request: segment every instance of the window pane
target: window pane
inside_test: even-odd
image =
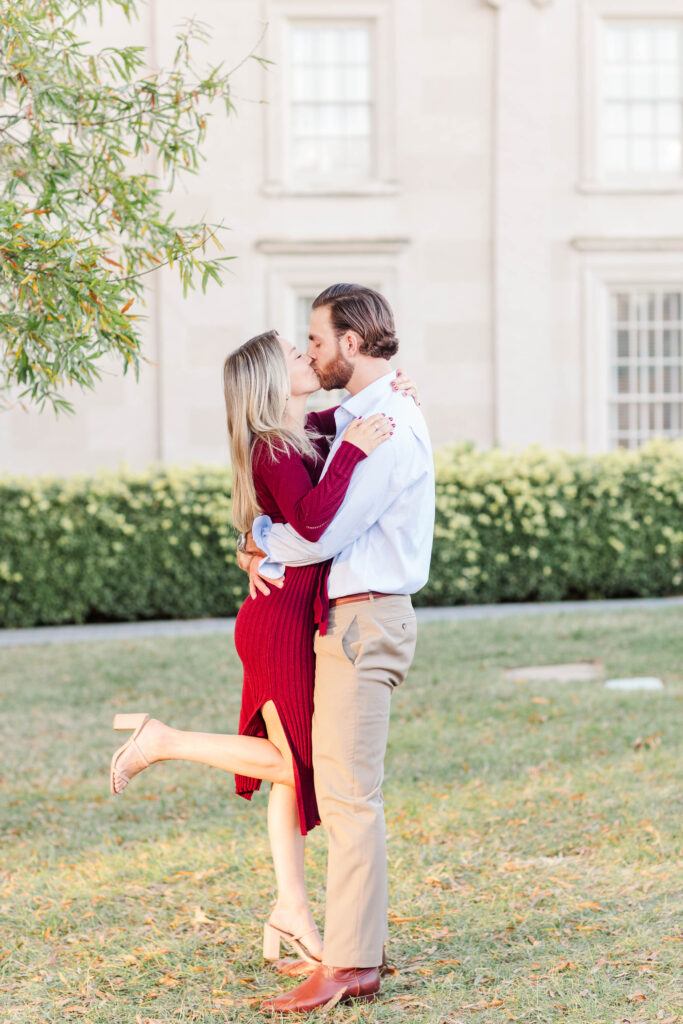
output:
[[[631,129],[634,134],[643,135],[648,135],[652,134],[654,130],[655,114],[655,108],[653,104],[639,103],[634,103],[631,109],[632,113],[631,120]]]
[[[656,70],[647,66],[635,65],[631,70],[629,77],[629,93],[632,99],[642,99],[653,98],[657,97],[658,85]]]
[[[655,165],[655,156],[653,143],[648,139],[641,139],[637,138],[632,141],[631,150],[631,164],[634,171],[648,171],[654,169]]]
[[[612,25],[607,27],[605,45],[606,58],[608,62],[623,61],[626,55],[626,32],[620,25]]]
[[[657,107],[657,130],[660,135],[678,136],[681,128],[681,107],[679,103],[660,103]]]
[[[352,136],[363,136],[370,135],[371,125],[370,109],[367,105],[356,104],[345,108],[346,120],[346,134]]]
[[[625,359],[629,357],[629,332],[626,330],[621,330],[617,332],[617,357],[620,359]]]
[[[315,70],[311,67],[294,67],[292,77],[292,97],[294,101],[309,100],[315,93]]]
[[[629,165],[628,158],[628,149],[626,139],[607,139],[604,145],[604,157],[605,169],[608,171],[617,172],[627,170]]]
[[[347,86],[346,93],[346,99],[357,101],[367,101],[370,97],[370,75],[368,67],[354,67],[349,73],[346,79]]]
[[[662,172],[668,172],[673,173],[681,170],[681,142],[677,140],[662,140],[657,143],[657,169]]]
[[[336,137],[343,135],[344,131],[343,119],[344,115],[344,108],[338,104],[331,104],[320,107],[320,135],[327,138]]]
[[[680,69],[677,64],[672,67],[666,66],[659,67],[657,74],[657,95],[663,98],[679,98],[681,94]]]
[[[660,62],[677,62],[679,58],[679,45],[680,35],[678,30],[673,25],[656,29],[656,59]]]
[[[359,28],[348,30],[345,34],[344,59],[349,64],[368,64],[370,59],[369,46],[369,34],[365,29]]]
[[[634,28],[630,34],[631,38],[630,57],[637,62],[643,62],[650,61],[654,55],[653,50],[654,34],[650,28]]]
[[[307,28],[295,27],[292,33],[292,59],[295,64],[306,63],[311,63],[314,56],[314,38],[313,31]]]
[[[620,100],[628,96],[628,75],[626,69],[621,66],[607,68],[604,78],[604,87],[606,97]]]
[[[677,370],[668,366],[663,368],[663,378],[662,391],[668,394],[678,391]]]
[[[682,354],[681,341],[681,331],[663,330],[663,340],[662,353],[665,358],[680,358]]]
[[[294,143],[293,150],[293,160],[294,166],[297,170],[306,171],[313,171],[320,167],[320,155],[319,157],[320,143],[316,140],[298,140]]]
[[[626,106],[621,103],[616,103],[612,102],[607,104],[605,114],[605,129],[608,135],[616,135],[623,134],[627,131],[628,125],[627,126]]]
[[[343,61],[344,57],[342,49],[343,45],[342,34],[338,29],[331,28],[318,30],[318,51],[317,56],[320,63],[324,64],[335,63]]]
[[[292,127],[295,137],[310,136],[316,135],[319,130],[319,107],[309,104],[297,104],[293,107],[292,114]]]
[[[667,293],[663,294],[663,318],[666,320],[672,320],[681,321],[681,302],[682,298],[681,293]]]

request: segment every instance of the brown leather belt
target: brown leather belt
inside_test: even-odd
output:
[[[329,606],[332,607],[354,602],[368,601],[372,598],[377,598],[397,596],[399,595],[389,594],[380,592],[371,591],[369,592],[364,592],[348,595],[329,600]]]

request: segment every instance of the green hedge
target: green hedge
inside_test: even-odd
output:
[[[437,454],[437,514],[431,576],[428,586],[416,596],[416,604],[445,604],[671,594],[683,592],[683,442],[655,442],[637,452],[622,451],[595,457],[531,448],[517,454],[497,449],[482,453],[467,445],[450,446]],[[99,474],[95,477],[0,479],[0,624],[8,626],[87,621],[234,615],[245,594],[245,577],[236,567],[230,511],[230,474],[225,470],[194,468]]]

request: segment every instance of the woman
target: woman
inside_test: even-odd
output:
[[[304,879],[304,836],[319,821],[313,784],[311,741],[311,720],[313,708],[315,604],[327,563],[288,569],[284,588],[245,600],[236,619],[235,644],[245,669],[239,735],[208,734],[176,730],[143,714],[115,716],[114,729],[134,729],[132,737],[112,756],[111,792],[119,794],[136,774],[157,761],[182,759],[202,763],[235,773],[237,792],[248,800],[264,779],[272,783],[268,807],[268,827],[277,883],[277,901],[264,930],[264,957],[278,960],[281,940],[287,942],[302,958],[319,963],[323,944],[310,911]],[[305,539],[318,540],[343,501],[355,465],[391,436],[394,426],[383,414],[356,420],[347,429],[342,443],[321,480],[321,473],[335,429],[334,409],[306,415],[306,398],[321,386],[308,358],[272,330],[251,339],[225,359],[224,387],[233,471],[233,515],[237,529],[248,530],[255,517],[263,511],[275,521],[290,523]],[[399,387],[413,393],[412,383],[404,378]]]

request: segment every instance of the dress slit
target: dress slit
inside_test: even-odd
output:
[[[268,701],[272,702],[276,711],[292,757],[297,805],[301,834],[306,835],[308,831],[320,823],[315,797],[311,798],[313,790],[313,780],[311,768],[304,764],[292,739],[292,733],[287,720],[283,715],[277,700],[270,697],[254,710],[247,724],[240,724],[239,734],[269,739],[261,709]],[[248,800],[260,789],[263,780],[235,774],[236,793]]]

